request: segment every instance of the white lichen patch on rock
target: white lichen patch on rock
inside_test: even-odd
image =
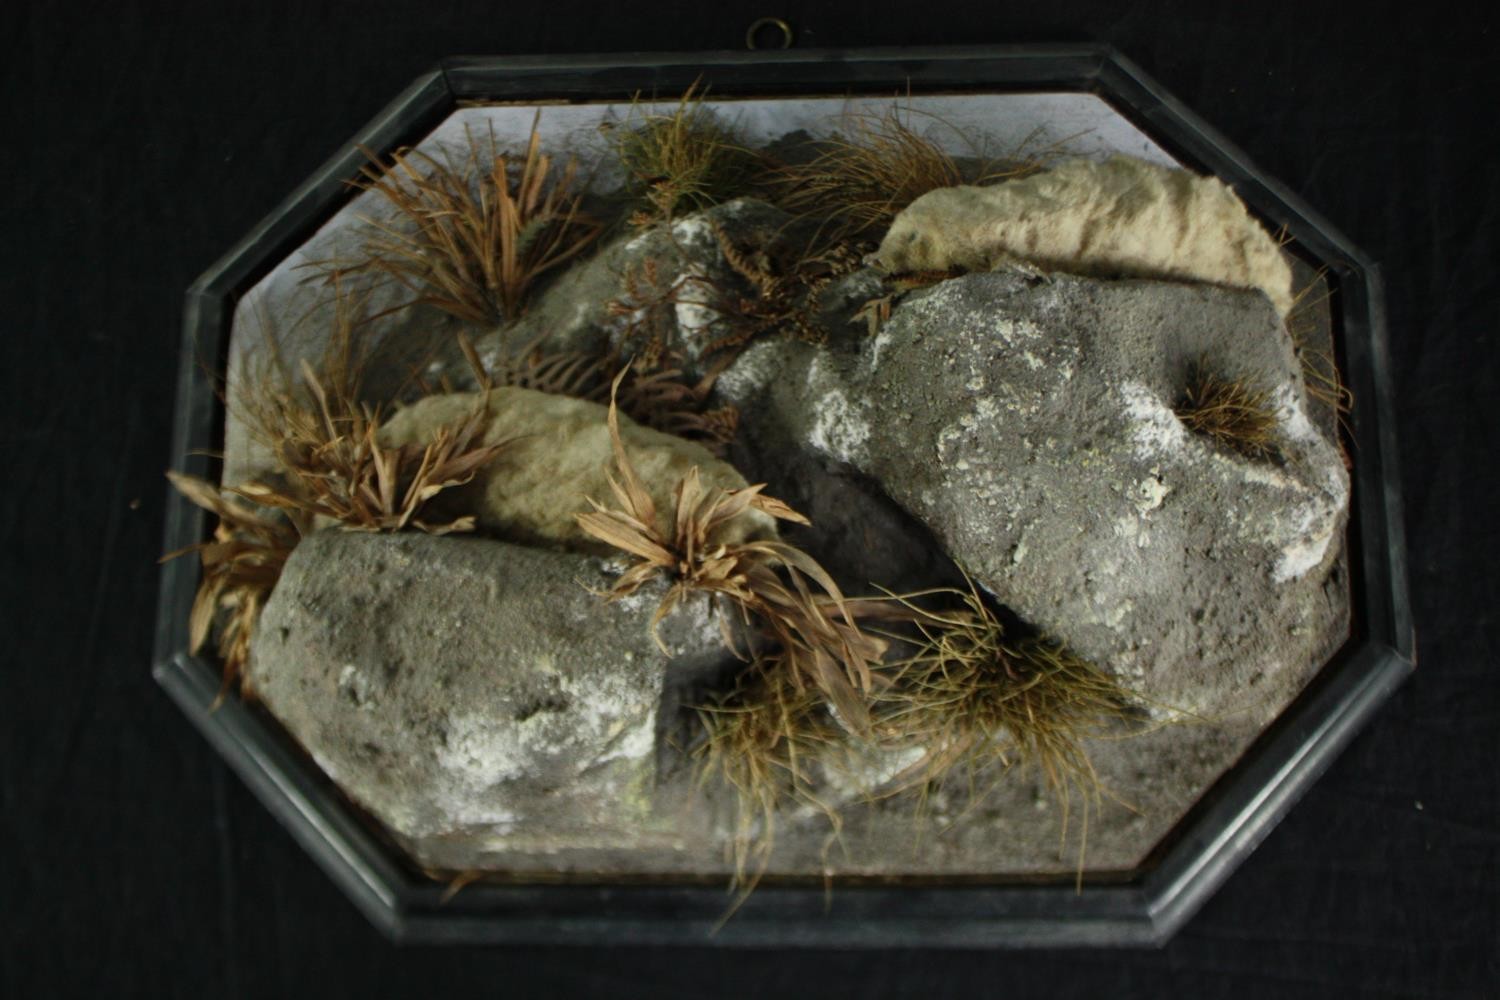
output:
[[[866,450],[870,435],[870,415],[864,406],[855,402],[839,385],[830,367],[822,357],[815,355],[807,371],[806,382],[811,403],[809,409],[811,421],[808,432],[808,442],[816,449],[840,462],[853,464],[866,457]]]
[[[1124,411],[1129,419],[1129,433],[1137,458],[1144,460],[1179,458],[1189,445],[1189,433],[1173,411],[1170,405],[1149,388],[1140,382],[1128,381],[1118,387],[1119,394],[1124,403]]]
[[[985,187],[962,186],[937,189],[920,197],[896,217],[872,262],[887,272],[960,270],[987,270],[1018,261],[1069,273],[1105,277],[1164,278],[1262,290],[1284,318],[1292,304],[1291,271],[1273,238],[1222,180],[1116,155],[1104,161],[1073,158],[1034,175]]]
[[[715,393],[717,398],[732,405],[740,406],[753,399],[768,388],[778,374],[785,342],[774,340],[759,340],[748,345],[720,375],[715,382]]]
[[[559,543],[580,550],[595,551],[600,545],[578,527],[575,515],[589,510],[588,498],[611,504],[614,497],[607,478],[615,465],[605,406],[591,402],[506,386],[484,394],[456,393],[428,397],[395,413],[378,432],[384,445],[427,443],[440,427],[462,419],[482,404],[490,420],[483,439],[487,444],[510,439],[509,447],[468,485],[446,491],[439,499],[447,513],[476,515],[479,525],[523,540]],[[740,474],[701,445],[636,424],[621,414],[620,427],[628,456],[660,511],[671,511],[676,484],[695,466],[705,486],[734,490],[748,485]],[[727,543],[774,535],[774,522],[760,511],[748,510],[726,524],[718,540]]]

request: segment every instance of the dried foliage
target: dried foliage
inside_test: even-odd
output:
[[[1277,422],[1268,391],[1255,387],[1244,379],[1224,379],[1200,361],[1190,372],[1183,398],[1174,408],[1174,412],[1189,430],[1207,437],[1252,459],[1268,459],[1276,454],[1276,432]]]
[[[606,303],[606,313],[621,324],[620,345],[647,371],[668,365],[673,336],[679,325],[677,305],[697,306],[712,310],[719,294],[718,287],[705,276],[689,271],[669,280],[664,275],[657,259],[649,256],[641,264],[622,275],[624,294]]]
[[[703,92],[695,80],[670,114],[641,112],[639,94],[632,103],[631,120],[612,129],[614,150],[626,173],[628,186],[644,206],[631,217],[634,224],[647,225],[675,218],[684,211],[696,211],[738,195],[749,183],[758,156],[738,144],[728,130],[703,105]]]
[[[834,281],[859,269],[861,257],[851,245],[832,244],[817,252],[793,253],[788,247],[746,248],[737,244],[716,222],[709,222],[731,277],[726,281],[689,271],[667,281],[652,258],[624,276],[625,294],[607,305],[610,314],[620,319],[624,327],[621,341],[648,365],[669,363],[669,344],[682,323],[677,305],[696,306],[708,317],[699,328],[681,330],[684,335],[701,338],[700,356],[715,359],[718,370],[730,364],[744,347],[763,336],[785,336],[815,344],[825,343],[827,336],[816,315],[820,296]]]
[[[749,252],[737,246],[717,224],[713,229],[726,262],[747,291],[737,294],[720,292],[718,312],[728,319],[729,332],[706,345],[708,354],[722,353],[731,358],[755,339],[768,335],[779,335],[814,344],[824,344],[828,333],[818,324],[817,313],[820,296],[835,281],[861,267],[861,255],[849,244],[836,243],[792,255],[780,247]]]
[[[191,610],[189,626],[190,651],[196,655],[205,646],[222,611],[224,615],[219,629],[217,649],[222,665],[222,690],[226,691],[243,677],[249,654],[250,642],[264,604],[280,575],[287,558],[300,539],[294,528],[282,520],[261,516],[243,504],[227,500],[210,483],[179,473],[166,473],[175,488],[194,503],[219,517],[212,539],[162,557],[163,561],[196,551],[202,564],[202,578]]]
[[[269,391],[262,397],[261,430],[272,437],[281,483],[250,482],[236,487],[235,492],[264,506],[283,510],[304,535],[325,518],[353,530],[396,531],[411,527],[436,534],[473,530],[473,517],[433,521],[423,516],[429,502],[446,488],[466,484],[509,445],[507,440],[484,444],[490,415],[482,405],[455,423],[439,428],[426,445],[383,446],[377,438],[381,414],[349,397],[328,392],[310,365],[303,365],[303,388],[312,405],[296,390]]]
[[[361,374],[366,360],[354,303],[339,295],[320,372],[304,361],[300,382],[290,379],[272,342],[268,340],[260,369],[247,378],[237,404],[252,433],[272,451],[276,474],[220,491],[200,480],[169,471],[168,477],[181,494],[218,517],[213,539],[163,557],[199,552],[203,570],[190,621],[191,649],[201,650],[219,619],[218,645],[226,689],[242,678],[258,616],[296,544],[315,529],[332,522],[351,530],[392,531],[413,528],[436,533],[472,530],[473,517],[436,521],[425,516],[428,503],[444,489],[466,483],[502,452],[509,442],[483,443],[488,415],[482,408],[437,431],[429,444],[387,447],[378,442],[379,410],[359,403]],[[224,495],[255,502],[259,511]]]
[[[818,690],[799,683],[779,652],[756,659],[740,676],[733,690],[713,705],[699,708],[705,736],[695,750],[700,784],[718,780],[734,795],[736,816],[733,844],[735,869],[734,886],[748,895],[768,864],[773,845],[778,811],[795,800],[819,808],[838,829],[838,813],[820,800],[814,789],[813,764],[847,738],[828,711]]]
[[[536,122],[520,162],[500,152],[492,131],[486,143],[468,135],[468,155],[456,165],[411,149],[397,151],[385,166],[372,153],[358,185],[381,194],[397,212],[396,224],[367,219],[370,229],[360,259],[333,267],[336,274],[368,273],[394,280],[416,296],[404,305],[426,303],[478,325],[512,320],[522,312],[527,294],[540,276],[576,258],[599,237],[602,226],[582,210],[574,161],[555,171],[551,157],[541,152]]]
[[[578,515],[579,524],[588,534],[636,558],[607,594],[611,600],[627,597],[652,580],[665,579],[670,585],[652,620],[657,623],[692,594],[707,594],[723,614],[735,614],[779,650],[790,676],[798,687],[812,686],[828,699],[848,725],[857,730],[867,727],[868,713],[863,695],[871,685],[871,666],[881,660],[886,643],[859,630],[836,583],[817,562],[797,547],[767,538],[728,544],[719,541],[720,528],[750,508],[777,519],[806,524],[805,518],[780,501],[762,494],[763,484],[736,490],[703,487],[695,467],[678,484],[668,526],[663,528],[654,502],[630,462],[619,433],[617,406],[611,403],[609,419],[619,480],[610,480],[619,507],[612,509],[590,498],[593,511]]]
[[[1344,383],[1335,360],[1331,353],[1309,347],[1310,334],[1320,326],[1320,308],[1331,299],[1333,292],[1326,284],[1327,265],[1319,268],[1311,280],[1296,292],[1286,319],[1286,326],[1292,338],[1302,370],[1308,395],[1332,409],[1340,424],[1345,424],[1354,404],[1353,394]]]
[[[985,184],[1033,173],[1041,165],[1038,158],[984,159],[976,169],[965,170],[949,153],[915,129],[899,107],[894,106],[882,113],[850,114],[845,130],[822,143],[822,151],[807,163],[785,167],[780,171],[781,202],[789,211],[826,221],[835,241],[873,237],[901,211],[920,196],[934,190],[965,184]]]
[[[972,585],[968,592],[950,591],[960,602],[951,610],[927,610],[898,597],[919,633],[914,654],[889,666],[892,682],[881,690],[876,705],[876,733],[888,746],[924,748],[926,755],[897,779],[896,791],[928,788],[962,778],[972,797],[980,772],[993,765],[1034,767],[1062,805],[1065,831],[1073,790],[1082,793],[1086,831],[1087,808],[1098,800],[1102,788],[1083,744],[1086,737],[1103,734],[1108,723],[1128,715],[1129,695],[1111,676],[1081,659],[1057,643],[1041,636],[1007,636],[1004,625]]]
[[[718,369],[696,382],[689,382],[679,368],[654,368],[642,359],[624,360],[618,352],[545,351],[538,340],[515,352],[497,357],[487,368],[465,336],[459,335],[460,344],[482,388],[514,386],[606,404],[610,401],[612,384],[620,380],[616,396],[620,409],[640,425],[700,443],[714,453],[721,455],[738,430],[739,411],[732,404],[711,408],[706,405]]]

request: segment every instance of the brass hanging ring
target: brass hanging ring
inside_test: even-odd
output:
[[[755,50],[759,48],[756,39],[763,29],[774,28],[780,32],[781,38],[781,43],[778,47],[785,50],[792,46],[794,38],[794,32],[789,23],[783,19],[772,17],[762,17],[752,23],[746,33],[746,45],[748,49]]]

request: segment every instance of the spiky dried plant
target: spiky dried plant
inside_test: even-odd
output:
[[[753,890],[769,861],[774,844],[778,812],[791,802],[801,802],[819,809],[838,830],[839,814],[820,799],[815,791],[816,763],[848,738],[837,724],[819,691],[798,681],[779,651],[761,655],[739,676],[733,689],[713,703],[697,709],[704,728],[704,739],[694,748],[700,786],[717,780],[734,796],[735,832],[732,843],[735,872],[732,886],[746,895]]]
[[[1084,744],[1087,737],[1104,734],[1111,723],[1129,716],[1130,695],[1114,678],[1044,636],[1007,636],[1004,625],[973,585],[968,591],[934,592],[957,598],[957,605],[943,611],[920,607],[905,598],[895,598],[906,610],[918,633],[913,654],[888,666],[891,682],[880,689],[875,706],[875,732],[886,745],[925,749],[925,755],[896,779],[894,793],[964,780],[972,797],[982,771],[995,765],[1033,767],[1062,805],[1064,833],[1074,791],[1082,795],[1086,828],[1088,808],[1100,799],[1101,786]]]
[[[920,196],[934,190],[965,184],[987,184],[1032,173],[1042,165],[1039,157],[1016,156],[1007,160],[984,158],[977,168],[965,170],[951,154],[911,125],[898,105],[884,111],[849,114],[844,130],[821,143],[822,151],[807,163],[786,166],[779,173],[780,202],[791,212],[825,221],[835,242],[851,239],[869,239]]]
[[[385,447],[377,436],[381,421],[379,410],[327,391],[312,366],[304,363],[301,389],[312,399],[310,406],[299,391],[284,390],[263,395],[262,430],[272,438],[280,482],[250,482],[234,487],[234,492],[261,505],[283,511],[304,535],[326,520],[352,530],[397,531],[410,527],[436,534],[473,530],[474,520],[470,515],[447,521],[423,519],[428,503],[445,489],[466,484],[509,446],[509,440],[484,443],[490,417],[482,405],[460,420],[437,429],[427,443]]]
[[[468,134],[468,154],[456,164],[409,148],[392,153],[388,166],[367,150],[371,163],[363,169],[357,186],[379,193],[396,210],[395,222],[365,219],[370,229],[357,260],[330,265],[333,273],[344,275],[367,273],[394,280],[415,296],[399,308],[418,303],[429,304],[471,323],[483,325],[512,320],[522,313],[528,292],[540,277],[576,258],[598,238],[603,226],[583,211],[575,160],[554,171],[552,157],[541,152],[537,114],[525,152],[518,160],[501,152],[492,130],[486,143]]]
[[[736,142],[733,136],[703,104],[704,92],[697,80],[684,93],[672,113],[641,112],[639,94],[633,99],[630,120],[612,129],[614,150],[627,175],[628,187],[643,204],[630,221],[639,226],[673,219],[682,212],[699,210],[739,194],[750,179],[756,155]]]
[[[1190,371],[1183,397],[1173,409],[1175,414],[1189,430],[1202,435],[1249,458],[1258,460],[1270,458],[1275,454],[1277,421],[1269,391],[1256,387],[1245,379],[1227,379],[1217,374],[1205,362],[1199,361]]]
[[[225,690],[243,678],[255,625],[289,555],[303,537],[329,521],[351,530],[394,531],[410,527],[437,534],[473,530],[473,517],[427,521],[422,515],[429,501],[446,488],[470,482],[477,471],[497,456],[509,442],[479,444],[485,428],[483,411],[438,431],[426,446],[383,447],[376,438],[377,418],[367,410],[355,416],[336,417],[325,392],[309,369],[308,381],[318,399],[319,410],[312,414],[286,402],[283,409],[287,419],[278,453],[280,476],[272,482],[250,481],[227,491],[287,517],[266,516],[225,497],[206,482],[170,471],[167,477],[186,498],[218,516],[213,539],[167,555],[164,560],[197,551],[204,569],[190,619],[190,647],[195,654],[204,646],[222,610],[218,642]]]
[[[445,489],[467,483],[510,442],[483,443],[487,416],[481,409],[437,431],[425,446],[386,447],[378,441],[379,411],[358,400],[365,356],[356,302],[339,295],[319,369],[304,361],[300,382],[288,376],[274,341],[268,338],[258,366],[245,379],[235,404],[255,437],[271,450],[275,473],[221,491],[200,480],[169,471],[168,478],[185,497],[218,517],[213,539],[172,553],[166,559],[197,551],[204,568],[191,615],[190,640],[194,653],[203,648],[219,619],[218,647],[226,691],[243,678],[255,625],[287,559],[302,537],[321,526],[333,523],[352,530],[389,531],[413,528],[435,533],[472,530],[473,517],[444,520],[425,517],[429,502]]]
[[[762,494],[764,483],[736,490],[703,487],[695,467],[676,485],[674,510],[665,529],[659,521],[656,505],[631,464],[619,432],[617,405],[612,401],[608,415],[618,479],[609,477],[619,508],[610,508],[590,497],[591,511],[576,516],[584,532],[636,558],[636,562],[620,575],[606,596],[612,600],[630,596],[651,580],[665,579],[670,585],[655,614],[653,625],[693,594],[707,595],[725,617],[734,613],[780,651],[794,684],[814,687],[836,708],[845,724],[858,731],[868,727],[868,712],[864,696],[871,684],[871,668],[884,654],[886,642],[862,632],[836,583],[811,556],[792,545],[768,538],[724,544],[720,539],[724,526],[751,508],[777,519],[806,525],[807,519],[781,501]]]
[[[252,636],[265,602],[278,579],[287,558],[300,539],[296,531],[283,520],[262,516],[243,504],[228,500],[207,482],[181,473],[167,472],[171,484],[189,500],[219,517],[212,539],[162,556],[162,561],[197,552],[201,562],[202,576],[191,610],[189,624],[189,649],[195,656],[206,644],[222,611],[224,616],[218,632],[217,651],[222,664],[221,695],[244,677]]]

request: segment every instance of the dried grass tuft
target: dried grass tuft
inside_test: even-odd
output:
[[[850,114],[845,131],[825,141],[823,151],[807,163],[787,166],[780,171],[781,203],[791,212],[825,221],[835,242],[872,237],[917,198],[933,190],[965,184],[986,184],[1026,175],[1040,168],[1040,158],[983,159],[977,169],[965,170],[952,156],[909,123],[914,112],[894,106],[883,112]]]
[[[1200,362],[1191,370],[1183,397],[1173,411],[1188,429],[1252,459],[1263,460],[1275,456],[1277,422],[1268,391],[1255,387],[1244,379],[1225,379]]]
[[[641,112],[639,93],[635,96],[627,123],[613,129],[613,148],[626,173],[628,186],[644,206],[631,217],[634,224],[648,225],[673,219],[685,211],[696,211],[739,195],[752,179],[756,155],[736,142],[733,136],[703,104],[704,91],[696,80],[684,93],[673,112],[665,114]]]
[[[918,632],[915,653],[889,666],[892,682],[881,690],[876,703],[875,732],[889,746],[924,748],[926,755],[896,779],[894,793],[940,787],[956,779],[964,780],[972,800],[981,773],[995,765],[1033,767],[1062,806],[1064,837],[1075,791],[1082,797],[1085,839],[1089,809],[1098,804],[1103,789],[1085,747],[1086,738],[1104,735],[1110,723],[1130,715],[1130,695],[1111,676],[1044,636],[1012,636],[972,584],[970,590],[945,592],[960,599],[957,608],[930,611],[898,597]]]
[[[736,490],[703,487],[695,467],[678,483],[668,527],[662,527],[655,504],[631,464],[619,434],[617,406],[611,402],[609,419],[619,480],[610,477],[618,508],[610,508],[590,498],[593,511],[578,515],[579,525],[590,535],[636,558],[605,596],[612,600],[629,596],[651,580],[664,579],[671,583],[654,616],[653,626],[692,594],[707,594],[724,615],[731,613],[751,626],[781,652],[790,677],[799,688],[811,686],[829,700],[850,727],[860,731],[868,726],[868,711],[863,695],[871,685],[871,667],[883,657],[886,644],[860,630],[836,583],[819,564],[799,548],[777,540],[764,539],[728,544],[718,541],[723,526],[752,507],[779,520],[805,524],[808,520],[782,502],[762,494],[763,484]]]
[[[816,796],[811,765],[847,738],[828,711],[826,703],[817,690],[799,683],[782,655],[776,653],[756,659],[741,675],[732,690],[713,705],[698,708],[705,736],[695,750],[700,785],[716,780],[732,792],[735,802],[735,833],[732,844],[735,868],[733,887],[746,895],[753,890],[768,863],[773,848],[778,812],[791,802],[803,802],[821,810],[838,830],[839,815]]]
[[[1311,280],[1296,292],[1286,319],[1286,326],[1292,338],[1302,370],[1308,395],[1331,408],[1340,424],[1345,426],[1354,404],[1354,395],[1343,381],[1334,357],[1329,352],[1313,349],[1308,344],[1309,334],[1319,326],[1319,309],[1333,297],[1333,290],[1324,284],[1328,269],[1325,264],[1319,268]]]
[[[416,296],[402,305],[428,304],[481,326],[512,320],[521,314],[528,293],[540,277],[579,256],[597,239],[603,227],[582,210],[574,160],[554,171],[552,158],[540,151],[540,138],[535,121],[525,153],[518,160],[501,152],[492,131],[486,143],[469,134],[467,155],[456,164],[410,149],[395,152],[388,166],[366,150],[371,161],[356,184],[380,194],[395,208],[399,221],[393,225],[367,219],[370,229],[360,259],[331,267],[335,274],[348,275],[366,273],[394,280]]]

